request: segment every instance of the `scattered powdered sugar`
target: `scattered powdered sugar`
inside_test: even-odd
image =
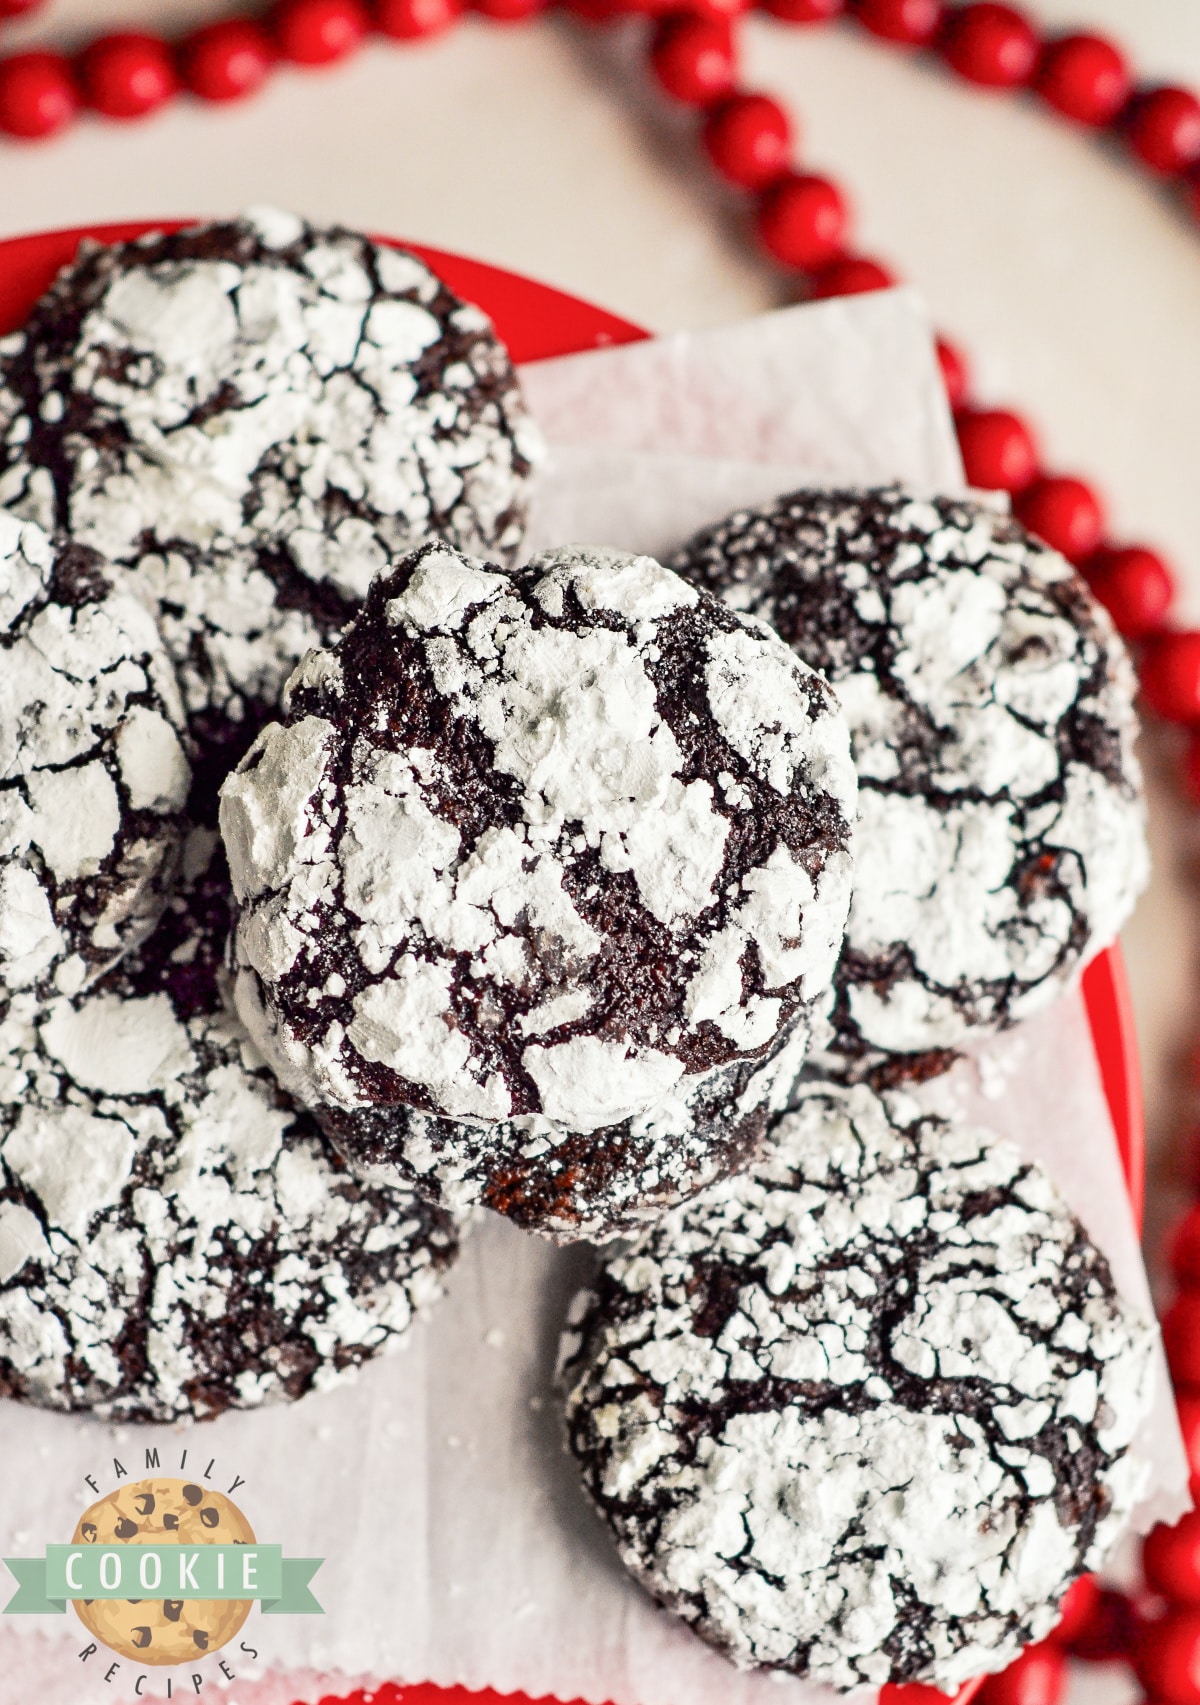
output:
[[[738,608],[763,617],[834,684],[850,722],[861,793],[854,897],[838,979],[834,1057],[870,1062],[873,1050],[905,1052],[952,1048],[970,1029],[1011,1023],[1047,1005],[1114,936],[1148,877],[1140,772],[1134,754],[1133,674],[1118,636],[1069,564],[983,502],[915,498],[892,488],[857,492],[800,491],[761,510],[741,512],[690,541],[675,563],[681,573]],[[752,678],[730,672],[730,696],[744,704]]]
[[[577,1298],[563,1351],[569,1437],[590,1495],[616,1535],[625,1562],[650,1591],[741,1666],[784,1670],[839,1688],[913,1681],[946,1688],[1010,1662],[1021,1645],[1048,1633],[1070,1581],[1100,1563],[1142,1490],[1149,1468],[1128,1447],[1150,1403],[1152,1328],[1116,1295],[1108,1268],[1044,1174],[992,1134],[923,1115],[909,1098],[815,1084],[802,1092],[753,1168],[672,1213],[602,1270],[594,1290]]]
[[[431,542],[374,585],[362,613],[332,652],[307,659],[287,687],[285,721],[267,728],[222,791],[221,826],[242,911],[237,934],[239,1011],[285,1082],[312,1105],[349,1110],[400,1105],[458,1119],[498,1122],[534,1113],[578,1134],[618,1125],[691,1090],[689,1081],[735,1059],[760,1055],[828,987],[848,906],[855,783],[845,725],[825,684],[763,625],[730,612],[648,558],[580,549],[548,553],[509,575]],[[738,691],[748,678],[767,684],[752,697]]]
[[[530,1232],[564,1243],[586,1239],[599,1242],[630,1233],[719,1179],[745,1167],[757,1151],[771,1116],[782,1110],[795,1082],[807,1045],[807,1027],[800,1021],[774,1045],[765,1059],[736,1061],[682,1082],[646,1111],[583,1135],[538,1114],[490,1124],[441,1118],[403,1106],[321,1114],[323,1126],[357,1172],[377,1182],[400,1182],[459,1212],[487,1205]]]
[[[87,243],[36,306],[24,333],[0,347],[0,495],[12,506],[131,568],[138,591],[160,614],[197,734],[243,750],[307,648],[334,638],[389,560],[429,534],[442,534],[463,548],[513,556],[522,536],[528,479],[540,447],[506,351],[479,310],[461,301],[418,259],[341,228],[318,229],[289,214],[263,208],[234,220],[107,246]]]
[[[13,989],[75,991],[154,927],[173,877],[191,774],[182,742],[183,711],[173,671],[149,613],[128,592],[112,590],[102,561],[81,547],[56,548],[39,527],[0,512],[0,1009]]]
[[[290,1103],[219,996],[219,970],[232,904],[222,858],[209,863],[215,837],[194,832],[182,885],[154,935],[89,993],[42,1003],[30,992],[15,994],[0,1024],[0,1392],[49,1407],[88,1410],[113,1418],[166,1421],[252,1406],[324,1388],[368,1357],[401,1341],[416,1311],[434,1299],[457,1246],[455,1218],[404,1188],[369,1185],[351,1177],[309,1118]]]

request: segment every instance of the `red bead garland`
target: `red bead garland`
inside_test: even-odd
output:
[[[160,38],[148,34],[124,32],[96,38],[78,57],[76,68],[84,99],[91,108],[107,117],[126,120],[145,116],[169,100],[179,87],[179,80],[168,44]]]
[[[359,0],[279,0],[269,13],[269,25],[280,55],[285,59],[304,66],[319,66],[333,63],[345,57],[360,45],[368,29],[367,13]]]
[[[1165,175],[1182,173],[1200,162],[1200,101],[1188,90],[1165,86],[1142,93],[1134,101],[1126,125],[1128,141],[1135,154],[1154,172]]]
[[[45,138],[63,129],[74,118],[81,102],[69,62],[62,55],[49,52],[25,52],[0,60],[0,130],[14,137],[29,140]]]
[[[760,199],[756,217],[758,234],[766,250],[783,265],[813,273],[840,255],[849,224],[849,211],[841,192],[829,179],[813,175],[789,173],[772,185]]]
[[[977,1705],[1058,1705],[1064,1694],[1067,1677],[1066,1658],[1062,1651],[1049,1643],[1028,1647],[1008,1669],[986,1681],[977,1696]]]
[[[1104,519],[1099,500],[1091,488],[1080,479],[1064,476],[1041,476],[1033,481],[1021,494],[1015,505],[1016,514],[1024,525],[1077,566],[1099,549],[1103,536]]]
[[[747,189],[759,189],[779,176],[786,167],[792,144],[791,128],[787,115],[777,102],[765,95],[741,93],[716,104],[707,114],[702,131],[703,144],[715,168],[730,182]]]
[[[457,22],[462,12],[461,0],[376,0],[374,12],[374,26],[382,34],[401,40],[415,40],[440,34]]]
[[[908,46],[926,46],[934,40],[942,24],[944,8],[940,0],[854,0],[854,15],[869,32],[881,39]]]
[[[1124,107],[1129,96],[1131,81],[1124,58],[1110,42],[1095,35],[1075,33],[1045,44],[1034,82],[1037,92],[1062,115],[1088,127],[1101,127],[1111,123]]]
[[[1035,477],[1038,462],[1036,445],[1030,430],[1017,415],[1002,409],[980,410],[967,409],[960,412],[956,421],[961,451],[968,482],[978,488],[1016,493],[1028,486]]]
[[[947,61],[961,76],[982,87],[1018,87],[1029,82],[1037,65],[1039,52],[1038,38],[1028,20],[1014,8],[984,0],[955,9],[948,15],[939,39],[939,46]]]
[[[659,83],[666,93],[684,104],[705,107],[732,90],[735,72],[735,53],[732,33],[728,21],[704,18],[680,12],[665,19],[655,29],[650,50],[650,63]]]
[[[276,57],[272,40],[259,25],[248,20],[233,19],[200,28],[180,43],[178,58],[181,80],[192,93],[211,102],[225,102],[245,97],[256,91],[266,79]]]

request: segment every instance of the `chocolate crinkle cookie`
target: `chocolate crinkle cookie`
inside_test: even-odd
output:
[[[197,733],[240,757],[298,658],[344,626],[376,572],[423,537],[438,533],[464,549],[510,558],[522,536],[528,479],[539,445],[507,353],[482,311],[460,300],[420,259],[341,228],[315,228],[290,214],[261,208],[236,219],[111,245],[85,244],[40,301],[23,332],[1,344],[0,423],[5,441],[0,500],[129,566],[144,596],[159,607]]]
[[[18,995],[0,1025],[0,1392],[39,1405],[131,1420],[202,1418],[324,1389],[362,1362],[402,1341],[417,1311],[439,1295],[441,1274],[457,1254],[457,1221],[407,1190],[377,1187],[350,1176],[309,1117],[289,1103],[220,995],[221,967],[232,902],[216,837],[202,829],[189,837],[181,886],[155,934],[85,995],[44,1004]]]
[[[400,1181],[460,1212],[483,1204],[531,1232],[561,1243],[589,1240],[600,1243],[634,1231],[711,1184],[747,1167],[759,1148],[771,1118],[788,1103],[807,1044],[807,1029],[798,1025],[778,1039],[765,1059],[733,1061],[697,1078],[682,1080],[676,1092],[644,1112],[584,1135],[537,1114],[494,1123],[448,1119],[402,1106],[348,1111],[326,1108],[319,1113],[322,1126],[359,1174],[381,1181]]]
[[[222,792],[221,823],[241,912],[237,933],[238,1009],[285,1082],[310,1104],[347,1110],[396,1106],[488,1123],[534,1113],[586,1135],[688,1092],[688,1081],[734,1060],[760,1057],[829,985],[849,898],[855,784],[846,728],[830,689],[762,624],[735,614],[647,558],[579,549],[547,553],[510,575],[432,542],[373,584],[363,612],[334,649],[309,655],[288,684],[285,720],[266,729]]]
[[[760,510],[740,512],[691,540],[674,564],[691,581],[767,621],[834,685],[850,722],[861,793],[854,899],[836,985],[831,1054],[845,1063],[954,1047],[974,1028],[998,1028],[1045,1007],[1118,932],[1148,876],[1140,773],[1135,757],[1134,676],[1118,635],[1073,568],[1000,511],[974,499],[920,499],[889,487],[872,491],[799,491]]]
[[[1041,1170],[991,1134],[922,1115],[909,1097],[815,1086],[780,1123],[755,1168],[675,1211],[601,1271],[595,1289],[578,1297],[563,1352],[568,1436],[590,1497],[616,1536],[625,1564],[654,1595],[741,1667],[782,1670],[840,1689],[914,1681],[946,1688],[1009,1663],[1023,1644],[1048,1634],[1070,1582],[1100,1563],[1142,1491],[1149,1468],[1131,1444],[1151,1401],[1153,1328],[1117,1295],[1108,1266]]]
[[[191,772],[182,740],[183,710],[172,666],[151,617],[134,597],[112,588],[105,563],[85,546],[56,546],[40,528],[0,511],[0,1012],[15,989],[75,993],[150,931],[166,902],[181,842]]]

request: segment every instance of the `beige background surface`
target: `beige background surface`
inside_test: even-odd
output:
[[[698,157],[686,117],[666,110],[649,87],[634,45],[552,22],[510,31],[471,22],[449,38],[416,49],[380,42],[332,73],[282,72],[255,102],[219,111],[184,102],[138,126],[83,125],[49,146],[0,147],[0,234],[106,218],[225,212],[262,199],[471,253],[541,277],[658,329],[719,323],[783,299],[786,286],[747,246],[734,197],[723,197]],[[746,82],[780,94],[800,118],[802,159],[844,181],[861,211],[860,241],[922,286],[940,323],[975,353],[979,390],[1020,404],[1040,426],[1049,461],[1094,476],[1108,496],[1117,530],[1167,547],[1187,584],[1186,613],[1200,621],[1200,231],[1115,154],[1063,126],[1030,102],[979,95],[845,27],[808,33],[765,22],[751,24]],[[1190,1108],[1177,1091],[1179,1056],[1195,1021],[1195,827],[1171,795],[1166,741],[1150,742],[1156,878],[1125,939],[1144,1054],[1156,1186],[1151,1225],[1165,1215]],[[1200,0],[1033,0],[1028,9],[1048,25],[1108,28],[1126,45],[1144,76],[1200,83]],[[173,30],[228,12],[227,0],[51,0],[40,16],[0,34],[0,48],[50,40],[69,45],[99,27],[137,24]]]

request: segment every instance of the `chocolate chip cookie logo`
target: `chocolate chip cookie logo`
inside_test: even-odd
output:
[[[68,1600],[94,1641],[140,1666],[188,1665],[227,1646],[241,1630],[257,1601],[266,1614],[322,1613],[308,1585],[322,1558],[284,1558],[279,1544],[263,1544],[232,1497],[196,1480],[156,1476],[125,1482],[90,1505],[78,1521],[70,1544],[48,1544],[42,1558],[5,1558],[19,1588],[5,1607],[6,1614],[64,1613]],[[189,1677],[197,1693],[205,1677],[202,1672]],[[147,1466],[157,1462],[157,1451],[147,1451]],[[220,1669],[230,1678],[229,1665],[222,1659]],[[97,1651],[94,1642],[82,1658]],[[133,1689],[140,1695],[145,1677]]]

